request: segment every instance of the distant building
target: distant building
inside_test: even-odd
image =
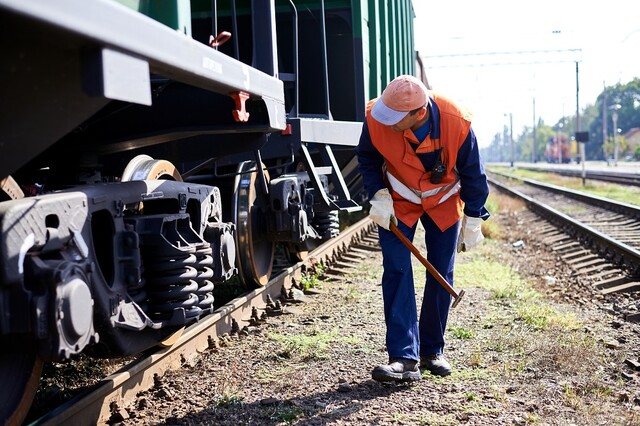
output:
[[[629,152],[633,155],[636,151],[640,143],[640,128],[636,127],[632,128],[623,135],[626,140],[627,140],[629,148]]]

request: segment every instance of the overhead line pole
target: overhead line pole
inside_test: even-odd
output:
[[[579,61],[575,61],[576,71],[576,114],[575,135],[577,136],[580,131],[580,124],[579,101]],[[585,171],[586,163],[585,142],[578,142],[580,150],[581,168],[581,175],[583,187],[586,185],[586,169]]]
[[[531,54],[554,53],[577,52],[581,53],[582,49],[576,48],[571,49],[532,50],[524,51],[485,52],[475,53],[448,54],[442,55],[424,55],[423,59],[453,58],[458,57],[489,56],[504,55],[514,55]],[[517,65],[550,63],[558,63],[571,62],[567,60],[559,60],[557,61],[546,61],[542,62],[538,61],[515,62],[503,62],[484,64],[468,64],[446,65],[436,66],[432,65],[428,68],[455,68],[459,67]],[[579,112],[579,60],[574,60],[576,69],[576,133],[580,131]],[[534,118],[533,129],[532,156],[532,160],[535,164],[536,155],[535,151],[536,147],[536,129],[537,123],[535,123],[535,97],[533,100],[533,114]],[[580,153],[583,170],[583,185],[585,180],[586,172],[584,171],[585,159],[584,144],[580,144]],[[513,135],[510,136],[512,146],[511,163],[513,168]]]

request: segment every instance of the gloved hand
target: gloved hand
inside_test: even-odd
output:
[[[458,237],[457,252],[466,251],[471,249],[484,239],[481,229],[482,218],[469,217],[464,215],[460,229],[460,232]]]
[[[371,207],[369,213],[369,218],[377,224],[387,230],[389,230],[390,220],[397,224],[397,220],[394,214],[393,200],[387,188],[383,188],[375,193],[370,201]]]

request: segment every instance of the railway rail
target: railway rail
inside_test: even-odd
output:
[[[537,232],[545,235],[544,242],[552,246],[553,250],[579,274],[583,276],[603,294],[632,294],[625,303],[632,308],[625,316],[630,320],[639,321],[640,317],[636,312],[640,285],[640,207],[588,195],[556,186],[514,177],[507,174],[491,174],[490,183],[499,189],[525,201],[529,208],[544,219],[547,223],[536,225]]]
[[[580,165],[573,167],[570,165],[563,165],[545,164],[547,165],[524,163],[518,163],[517,168],[543,172],[550,172],[564,176],[580,178],[584,177],[584,179],[601,181],[634,186],[640,186],[640,169],[634,169],[634,167],[625,168],[624,170],[610,170],[598,168],[591,166],[585,167],[584,176]]]
[[[369,219],[365,218],[350,227],[337,237],[326,242],[311,252],[305,260],[282,270],[264,286],[236,298],[218,309],[211,315],[185,329],[182,335],[170,346],[157,348],[106,378],[86,392],[74,398],[35,421],[32,425],[53,425],[66,424],[87,425],[108,423],[116,419],[121,409],[140,392],[151,388],[157,379],[169,370],[191,361],[204,351],[224,345],[230,336],[247,333],[248,327],[239,324],[255,325],[267,321],[270,316],[286,314],[300,298],[292,295],[293,288],[303,275],[311,271],[320,263],[327,267],[330,274],[338,274],[348,264],[357,260],[356,246],[370,245],[372,241],[369,237],[377,229]]]

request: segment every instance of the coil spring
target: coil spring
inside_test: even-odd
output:
[[[150,316],[155,319],[168,319],[172,317],[176,309],[184,309],[186,319],[198,317],[203,311],[197,306],[199,300],[197,295],[198,285],[196,279],[198,272],[196,268],[190,265],[195,263],[196,255],[191,252],[174,253],[168,256],[151,249],[145,257],[145,274],[148,291],[149,311]]]
[[[214,299],[213,295],[214,285],[211,280],[214,272],[212,268],[213,262],[212,249],[208,244],[204,243],[196,246],[191,246],[188,251],[182,250],[169,256],[160,254],[167,248],[156,250],[147,246],[145,258],[146,279],[144,282],[148,290],[149,310],[152,315],[157,318],[166,319],[172,316],[175,309],[183,308],[188,319],[200,316],[204,311],[213,312],[214,308]]]
[[[204,311],[213,311],[213,283],[211,279],[215,272],[213,268],[214,263],[212,246],[192,230],[189,215],[184,213],[173,215],[158,214],[130,218],[132,228],[137,230],[140,237],[140,248],[141,258],[140,273],[142,277],[141,283],[129,285],[136,298],[143,298],[142,292],[146,289],[148,306],[145,311],[152,320],[166,321],[168,325],[182,325],[190,320],[197,319]]]
[[[196,250],[196,258],[198,273],[196,280],[198,284],[198,289],[196,293],[199,299],[198,307],[204,311],[213,312],[214,308],[213,304],[214,300],[213,292],[214,288],[214,283],[210,280],[214,277],[212,248],[208,246],[202,245]]]
[[[339,215],[337,210],[333,210],[328,212],[315,212],[312,224],[322,239],[330,239],[338,236],[340,231],[339,226]]]
[[[160,319],[167,319],[171,317],[176,309],[184,308],[185,318],[190,319],[198,317],[205,311],[212,312],[214,299],[213,294],[214,285],[211,279],[214,273],[211,267],[213,263],[212,250],[208,244],[204,243],[199,245],[181,249],[171,255],[166,255],[166,247],[156,250],[151,247],[147,247],[145,259],[145,283],[148,290],[149,311],[150,316]]]

